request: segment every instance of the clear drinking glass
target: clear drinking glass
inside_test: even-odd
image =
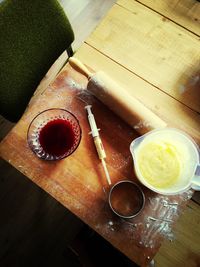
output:
[[[64,109],[54,108],[45,110],[40,113],[32,120],[28,129],[27,136],[27,140],[30,148],[39,158],[47,160],[57,160],[62,159],[72,154],[77,148],[80,142],[81,138],[81,130],[79,122],[77,118],[70,112]]]

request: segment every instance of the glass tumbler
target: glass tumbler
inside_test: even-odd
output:
[[[28,144],[32,151],[40,158],[46,160],[59,160],[69,156],[76,150],[80,142],[81,138],[81,130],[79,122],[77,118],[70,112],[64,109],[56,108],[52,108],[43,111],[36,116],[31,122],[29,126],[27,134],[27,138]]]

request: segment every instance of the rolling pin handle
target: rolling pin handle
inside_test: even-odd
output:
[[[70,57],[69,60],[69,64],[73,67],[79,71],[89,79],[92,77],[93,73],[89,71],[89,69],[80,61],[76,58],[74,57]]]

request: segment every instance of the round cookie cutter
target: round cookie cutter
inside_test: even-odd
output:
[[[129,180],[123,180],[116,183],[110,188],[108,199],[109,205],[112,211],[118,216],[124,219],[129,219],[133,218],[139,214],[142,210],[144,208],[145,200],[145,196],[141,188],[135,183]]]

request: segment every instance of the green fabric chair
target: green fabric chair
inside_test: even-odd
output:
[[[50,67],[65,49],[70,57],[73,53],[71,46],[74,39],[74,34],[70,24],[62,8],[58,2],[54,0],[50,0],[46,1],[42,0],[4,0],[0,2],[0,34],[1,38],[0,43],[0,114],[7,119],[13,122],[18,121],[25,109],[32,95],[40,82]]]

